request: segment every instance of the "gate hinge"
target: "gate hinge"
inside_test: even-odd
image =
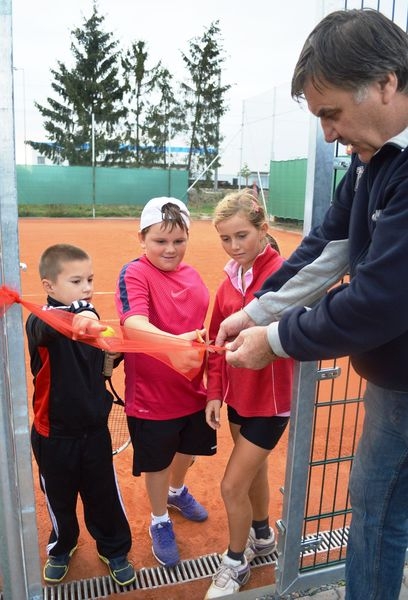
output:
[[[323,380],[334,379],[340,376],[341,372],[341,368],[339,367],[333,367],[331,368],[323,368],[318,370],[317,373],[317,380]]]
[[[301,540],[301,548],[303,553],[308,551],[312,551],[317,550],[317,548],[321,545],[323,537],[319,534],[316,535],[306,539]]]

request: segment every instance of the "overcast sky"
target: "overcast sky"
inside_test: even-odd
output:
[[[306,156],[308,112],[290,99],[289,85],[293,69],[305,39],[322,15],[345,5],[341,0],[252,0],[246,3],[235,0],[205,0],[201,2],[182,0],[98,0],[99,12],[105,16],[104,29],[113,33],[120,43],[121,48],[128,48],[133,41],[142,40],[146,41],[152,64],[159,60],[179,79],[184,79],[185,73],[180,51],[187,52],[189,40],[202,34],[212,21],[219,20],[226,58],[222,75],[223,83],[232,85],[228,98],[229,111],[221,125],[224,136],[221,160],[223,165],[219,172],[236,173],[244,161],[254,170],[268,169],[269,158],[282,159]],[[92,0],[38,0],[31,2],[24,0],[12,0],[14,85],[17,163],[31,162],[31,151],[24,152],[24,114],[27,139],[46,141],[41,118],[33,103],[45,104],[47,96],[52,95],[50,69],[56,67],[58,59],[69,64],[70,58],[71,31],[92,14]]]

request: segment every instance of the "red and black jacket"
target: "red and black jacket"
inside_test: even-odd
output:
[[[103,372],[104,352],[87,344],[75,341],[63,335],[31,313],[26,323],[30,363],[34,386],[33,403],[34,418],[33,425],[38,433],[47,437],[80,437],[90,432],[106,426],[109,413],[112,406],[112,397],[106,388]],[[78,313],[91,310],[97,314],[93,306],[85,301],[78,301],[69,306],[65,306],[48,296],[47,301],[48,307]]]

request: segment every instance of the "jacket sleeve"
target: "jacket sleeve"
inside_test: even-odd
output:
[[[243,309],[257,325],[266,325],[275,321],[279,321],[286,310],[295,306],[308,307],[313,305],[335,284],[340,281],[349,269],[349,245],[348,241],[351,204],[353,193],[354,180],[352,176],[347,174],[340,183],[333,203],[329,208],[321,225],[313,229],[303,240],[299,246],[283,264],[281,268],[266,280],[260,290],[255,294],[256,298]]]
[[[62,334],[35,315],[30,313],[26,323],[26,331],[30,347],[33,346],[46,346],[51,343],[54,339]],[[47,307],[47,310],[64,310],[76,314],[86,311],[94,312],[99,317],[99,316],[93,305],[83,300],[73,302],[70,306],[52,307]]]
[[[395,158],[385,146],[368,164],[355,193],[349,191],[354,210],[350,222],[350,238],[355,246],[358,242],[359,254],[353,253],[350,283],[336,286],[332,289],[310,310],[298,306],[286,312],[277,326],[281,345],[285,352],[298,360],[328,359],[348,355],[359,357],[368,352],[382,353],[380,349],[402,341],[408,330],[408,286],[406,282],[408,247],[408,181],[406,168],[408,151],[395,150]],[[337,203],[342,201],[341,193],[337,197]]]
[[[214,400],[223,400],[223,374],[225,366],[225,359],[224,354],[209,352],[208,355],[207,378],[207,401]],[[221,311],[219,303],[219,297],[217,293],[215,300],[209,328],[209,340],[215,340],[219,327],[224,317]]]

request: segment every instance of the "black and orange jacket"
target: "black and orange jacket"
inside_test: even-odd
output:
[[[108,417],[112,404],[112,397],[106,388],[103,372],[104,352],[87,344],[75,341],[61,334],[31,313],[26,324],[31,371],[34,378],[33,410],[34,416],[33,426],[39,434],[48,437],[80,437],[90,432],[106,426]],[[48,296],[46,309],[66,310],[75,313],[91,310],[97,314],[93,306],[85,301],[74,302],[71,306],[64,306]]]

